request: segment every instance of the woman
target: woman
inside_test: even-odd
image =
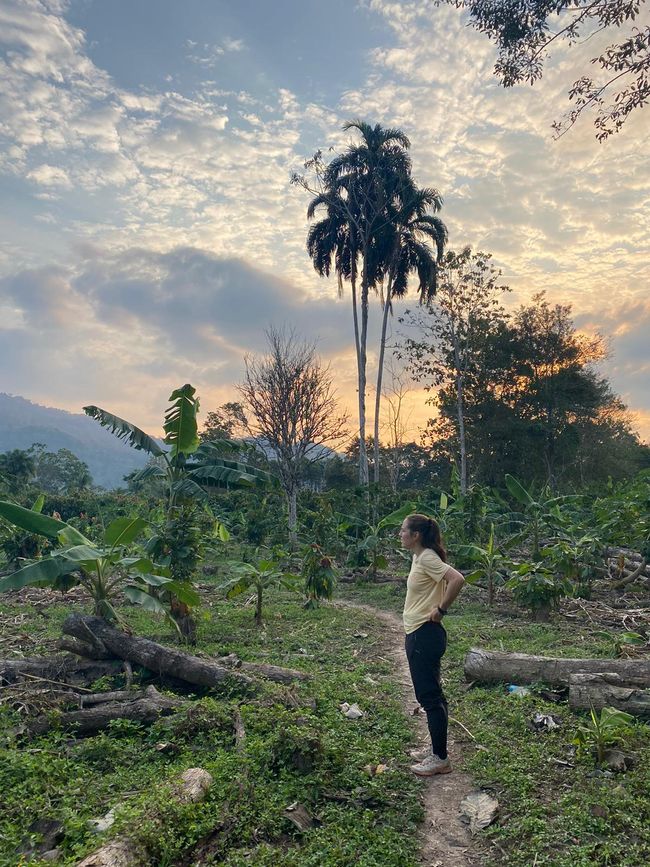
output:
[[[442,620],[463,586],[464,579],[462,574],[447,564],[439,526],[436,521],[422,514],[412,514],[405,519],[400,530],[401,546],[414,554],[407,584],[407,592],[403,615],[405,634],[405,647],[416,698],[425,711],[431,740],[431,748],[411,770],[419,776],[430,776],[452,772],[447,753],[447,734],[448,720],[447,703],[440,683],[440,662],[446,648],[447,639]]]

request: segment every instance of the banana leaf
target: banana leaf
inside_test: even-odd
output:
[[[172,460],[179,455],[190,455],[196,451],[200,443],[198,435],[197,416],[200,401],[195,397],[196,389],[188,383],[180,388],[174,390],[170,396],[169,400],[175,402],[166,410],[164,428],[166,434],[165,442],[171,446],[170,456]]]
[[[120,517],[112,521],[107,528],[104,535],[104,540],[107,545],[112,547],[120,545],[124,546],[130,544],[143,530],[148,524],[142,518]]]
[[[53,584],[57,578],[74,570],[75,566],[61,562],[58,558],[45,558],[22,568],[0,579],[0,592],[21,589],[26,586],[34,585],[43,587]]]
[[[70,526],[57,519],[7,501],[0,501],[0,516],[16,526],[29,532],[55,540],[60,532]]]
[[[125,440],[131,446],[136,449],[145,451],[156,456],[163,456],[167,453],[159,446],[155,439],[148,435],[131,423],[96,406],[91,405],[83,407],[86,414],[97,421],[104,427],[108,429],[119,439]]]

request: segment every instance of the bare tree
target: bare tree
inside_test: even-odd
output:
[[[401,462],[406,436],[410,428],[409,423],[413,410],[406,411],[406,402],[408,394],[411,390],[405,370],[397,370],[392,360],[387,366],[390,380],[383,393],[388,409],[388,419],[382,426],[387,436],[386,463],[390,486],[393,491],[397,491],[402,466]]]
[[[347,436],[347,416],[338,414],[338,408],[329,367],[322,366],[313,344],[299,340],[294,332],[270,328],[265,332],[269,346],[268,354],[260,357],[247,356],[245,360],[246,371],[244,381],[238,389],[249,412],[248,429],[250,434],[272,450],[276,460],[280,482],[287,499],[290,539],[295,542],[297,519],[297,493],[305,466],[321,459],[326,455],[322,445],[337,443]]]

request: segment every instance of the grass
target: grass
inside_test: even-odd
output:
[[[650,726],[639,722],[632,727],[621,746],[635,761],[633,769],[623,774],[600,773],[591,755],[576,755],[573,740],[582,716],[570,710],[567,703],[550,703],[534,687],[526,698],[509,696],[504,685],[467,689],[462,674],[463,657],[470,647],[564,657],[611,657],[613,644],[598,633],[600,629],[586,625],[579,627],[558,617],[550,624],[531,623],[522,612],[491,612],[478,600],[476,591],[467,587],[445,622],[449,637],[448,653],[442,666],[451,714],[477,738],[473,742],[460,727],[453,726],[453,735],[463,746],[462,768],[481,786],[500,801],[500,817],[494,825],[479,834],[475,841],[484,867],[547,865],[554,867],[595,867],[600,864],[639,867],[650,863]],[[404,590],[393,585],[357,586],[350,588],[349,597],[393,611],[400,610]],[[529,723],[535,712],[550,713],[561,719],[560,729],[542,733],[532,732]]]
[[[289,867],[407,867],[416,863],[417,823],[422,817],[418,782],[406,772],[412,731],[403,715],[389,662],[383,660],[384,629],[371,615],[352,609],[326,606],[307,612],[288,594],[269,593],[265,605],[265,630],[254,627],[252,605],[222,601],[214,588],[204,584],[205,611],[199,623],[199,651],[212,655],[234,652],[245,659],[295,667],[311,672],[312,681],[289,688],[267,683],[256,694],[230,690],[199,692],[190,709],[146,728],[117,720],[108,731],[82,740],[60,730],[28,741],[12,733],[21,714],[3,709],[0,766],[0,865],[20,864],[16,851],[27,838],[34,818],[56,818],[64,824],[61,865],[73,864],[104,841],[89,831],[87,821],[120,804],[116,824],[105,836],[131,831],[147,846],[152,867],[190,864],[192,854],[203,853],[201,864]],[[446,621],[450,642],[443,668],[451,714],[471,732],[475,741],[456,725],[453,734],[462,747],[462,769],[501,802],[498,822],[475,837],[476,855],[485,867],[548,865],[555,867],[639,866],[650,862],[650,728],[638,722],[627,736],[622,748],[636,759],[632,770],[615,776],[598,772],[590,754],[575,754],[573,742],[580,717],[563,704],[550,703],[535,688],[524,698],[509,696],[504,686],[466,689],[461,662],[470,646],[561,656],[610,656],[613,645],[588,624],[580,628],[559,618],[549,624],[530,623],[522,612],[488,611],[473,588],[466,589]],[[0,607],[2,622],[16,624],[16,642],[28,656],[50,650],[69,607],[53,603],[36,610],[15,600]],[[186,767],[203,766],[215,777],[207,801],[198,805],[175,805],[169,795],[170,784]],[[341,586],[340,597],[392,611],[402,610],[404,588],[386,584]],[[131,606],[124,611],[135,631],[168,644],[175,638],[164,623]],[[286,807],[297,802],[314,818],[314,826],[301,833],[285,816]],[[536,710],[558,716],[561,728],[545,733],[532,732],[528,724]],[[247,734],[243,754],[235,749],[233,715],[239,708]],[[342,701],[359,703],[366,716],[355,722],[345,719],[338,708]],[[387,764],[387,772],[372,776],[372,765]],[[171,753],[156,748],[163,741],[174,745]]]
[[[412,733],[403,716],[388,664],[376,658],[383,631],[366,613],[325,607],[309,612],[285,595],[269,593],[265,609],[265,630],[254,627],[251,606],[218,601],[216,591],[206,588],[206,612],[199,624],[199,649],[206,654],[238,653],[242,658],[299,668],[313,674],[312,680],[290,688],[266,682],[257,693],[234,690],[201,691],[188,710],[147,727],[117,720],[108,731],[81,740],[61,730],[28,740],[12,732],[20,723],[20,713],[2,708],[0,769],[0,865],[20,864],[19,847],[30,839],[29,827],[36,818],[52,818],[63,822],[62,865],[74,864],[103,841],[88,828],[88,822],[119,804],[116,823],[105,837],[131,831],[147,847],[151,865],[178,865],[199,845],[208,853],[202,863],[272,865],[414,865],[416,854],[416,827],[421,815],[417,783],[405,769]],[[0,607],[3,620],[17,619],[30,654],[49,651],[69,608],[58,604],[47,605],[45,618],[31,615],[27,606],[16,603]],[[203,766],[215,777],[207,801],[197,805],[173,805],[168,786],[185,768]],[[131,607],[124,609],[133,630],[168,644],[175,638],[163,622]],[[284,815],[287,806],[299,802],[314,819],[315,826],[302,834]],[[245,751],[235,750],[233,715],[238,708],[246,730]],[[338,706],[344,701],[359,703],[366,715],[358,721],[346,720]],[[371,766],[388,765],[388,771],[373,777]],[[171,753],[156,748],[162,741],[174,745]],[[102,689],[116,685],[103,681]]]

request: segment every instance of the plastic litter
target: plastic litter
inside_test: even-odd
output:
[[[509,695],[517,696],[522,697],[530,695],[530,690],[526,687],[521,686],[512,684],[509,684],[507,688]]]

